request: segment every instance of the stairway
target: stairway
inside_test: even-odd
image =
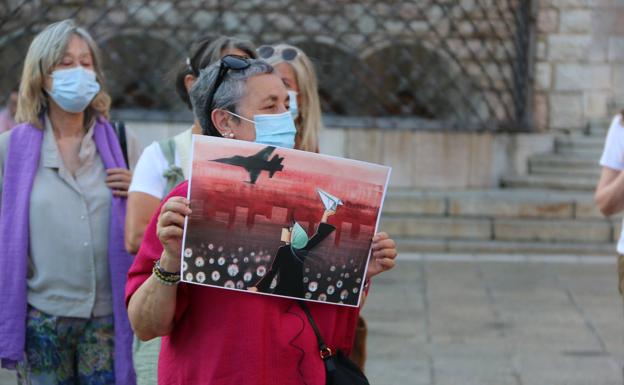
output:
[[[536,155],[529,159],[529,171],[527,175],[507,177],[501,181],[502,187],[515,188],[541,188],[574,191],[594,191],[600,173],[599,160],[604,144],[606,133],[610,122],[602,120],[591,123],[585,133],[581,134],[560,135],[555,138],[554,153]]]
[[[502,253],[577,254],[592,255],[614,254],[615,250],[614,244],[619,237],[622,217],[604,218],[593,202],[593,194],[600,172],[599,160],[610,121],[597,121],[591,123],[584,134],[562,134],[556,137],[553,153],[535,155],[529,159],[528,175],[506,177],[502,180],[500,189],[473,191],[415,191],[404,189],[389,190],[383,209],[381,229],[390,233],[397,241],[400,252]]]

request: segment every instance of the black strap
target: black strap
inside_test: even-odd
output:
[[[127,142],[125,125],[124,121],[116,121],[112,123],[118,138],[123,155],[127,166],[129,167],[128,155]]]
[[[323,352],[327,351],[328,349],[313,318],[309,309],[306,304],[302,301],[298,301],[299,306],[303,309],[314,331],[317,338],[317,342],[321,353],[321,357],[323,357]],[[331,349],[330,354],[331,356]]]

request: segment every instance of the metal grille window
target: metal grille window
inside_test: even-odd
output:
[[[90,31],[102,48],[108,89],[112,95],[114,111],[134,112],[138,118],[170,119],[187,111],[175,94],[170,74],[189,54],[187,50],[193,40],[199,36],[224,34],[249,39],[258,45],[284,42],[298,46],[310,56],[317,69],[323,111],[334,124],[367,125],[373,124],[439,129],[523,130],[530,128],[529,97],[531,2],[527,0],[391,0],[387,1],[323,0],[176,0],[172,1],[140,0],[95,0],[91,1],[29,0],[4,0],[0,6],[0,90],[8,91],[19,76],[24,55],[32,38],[49,23],[71,17]]]

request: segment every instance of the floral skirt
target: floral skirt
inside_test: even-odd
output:
[[[18,385],[115,385],[113,356],[114,352],[114,337],[113,316],[95,317],[88,319],[52,316],[29,306],[27,320],[25,353],[26,359],[18,364],[17,371]]]

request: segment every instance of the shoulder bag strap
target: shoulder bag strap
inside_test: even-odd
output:
[[[128,154],[127,141],[126,130],[124,121],[116,121],[112,123],[118,138],[124,159],[129,168]]]
[[[302,301],[298,301],[299,306],[302,308],[306,315],[310,324],[312,327],[316,336],[319,349],[320,356],[326,363],[327,366],[331,362],[327,360],[335,353],[325,344],[325,343],[315,322],[307,305]],[[328,370],[332,370],[329,367]]]

